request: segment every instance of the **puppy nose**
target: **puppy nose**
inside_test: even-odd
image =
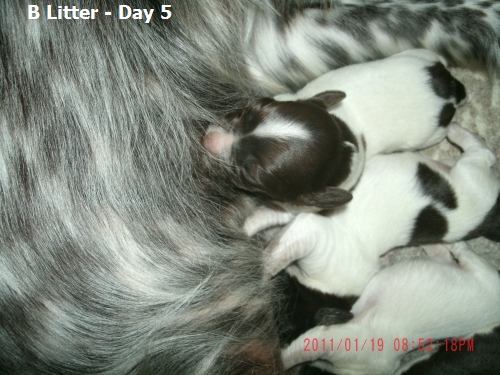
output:
[[[217,126],[210,126],[207,130],[207,132],[202,141],[203,146],[208,150],[211,154],[219,156],[227,156],[232,145],[235,141],[235,135]]]

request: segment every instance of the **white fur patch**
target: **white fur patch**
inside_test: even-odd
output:
[[[293,138],[306,139],[304,140],[310,139],[310,134],[300,123],[291,121],[285,121],[281,119],[268,119],[257,127],[251,134],[260,137],[265,137],[283,139]]]

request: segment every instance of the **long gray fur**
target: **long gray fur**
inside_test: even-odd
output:
[[[0,374],[281,374],[276,324],[273,319],[274,284],[262,281],[261,246],[246,239],[236,225],[245,208],[240,195],[217,178],[218,166],[208,165],[198,141],[201,130],[221,114],[246,105],[260,94],[274,94],[299,87],[332,67],[382,57],[410,47],[430,47],[464,65],[479,65],[496,73],[500,64],[498,2],[442,2],[413,5],[407,2],[333,2],[318,6],[318,2],[268,1],[172,1],[172,18],[165,22],[154,16],[151,24],[107,17],[86,21],[27,19],[28,0],[0,2],[0,350]],[[115,10],[119,1],[73,2],[69,5]],[[440,23],[440,40],[426,41],[422,34],[433,22]],[[394,43],[378,41],[371,25],[377,25]],[[160,8],[155,1],[134,1],[134,8]],[[308,49],[295,49],[298,36],[307,39]],[[52,7],[70,4],[52,1]],[[42,9],[48,2],[36,2]]]

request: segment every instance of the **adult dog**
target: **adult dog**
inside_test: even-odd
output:
[[[72,19],[75,13],[65,12],[60,19],[48,19],[46,0],[36,1],[41,17],[29,20],[30,0],[0,2],[0,143],[0,373],[5,374],[135,374],[270,374],[282,372],[272,306],[273,283],[262,281],[261,249],[245,237],[234,224],[242,209],[239,195],[217,177],[219,166],[199,163],[204,152],[198,141],[199,134],[222,114],[249,104],[256,97],[298,89],[308,81],[336,66],[383,57],[408,48],[423,47],[435,50],[453,62],[496,71],[500,63],[498,2],[476,0],[431,2],[381,1],[365,4],[355,1],[323,3],[317,1],[171,1],[168,15],[157,1],[134,1],[134,9],[156,9],[148,24],[136,17],[117,19],[118,1],[50,1],[53,13],[61,6],[98,9],[95,19]]]

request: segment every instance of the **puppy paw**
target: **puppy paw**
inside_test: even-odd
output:
[[[293,221],[282,229],[282,230],[268,246],[264,252],[264,278],[268,279],[275,275],[291,263],[308,255],[315,249],[318,233],[317,234],[318,227],[315,222],[322,219],[318,215],[307,213],[301,213]]]
[[[288,212],[284,211],[278,211],[273,209],[267,208],[260,208],[256,210],[246,219],[242,229],[249,237],[253,236],[257,233],[261,231],[275,226],[284,225],[290,222],[294,217],[294,215]]]
[[[422,247],[426,254],[431,257],[437,259],[441,259],[447,261],[454,262],[454,259],[450,251],[450,245],[444,244],[431,244],[429,245],[422,246]]]
[[[452,123],[448,128],[447,136],[448,140],[461,148],[465,152],[478,152],[486,161],[489,166],[495,165],[496,161],[496,157],[491,150],[489,150],[484,141],[480,137],[473,133],[465,129],[456,123]]]
[[[452,123],[448,128],[447,137],[450,141],[459,146],[466,142],[466,141],[469,136],[469,132],[462,127],[457,123]]]
[[[314,318],[316,325],[326,325],[343,324],[349,321],[353,318],[353,314],[347,311],[336,308],[331,308],[325,307],[319,309],[315,314]]]

